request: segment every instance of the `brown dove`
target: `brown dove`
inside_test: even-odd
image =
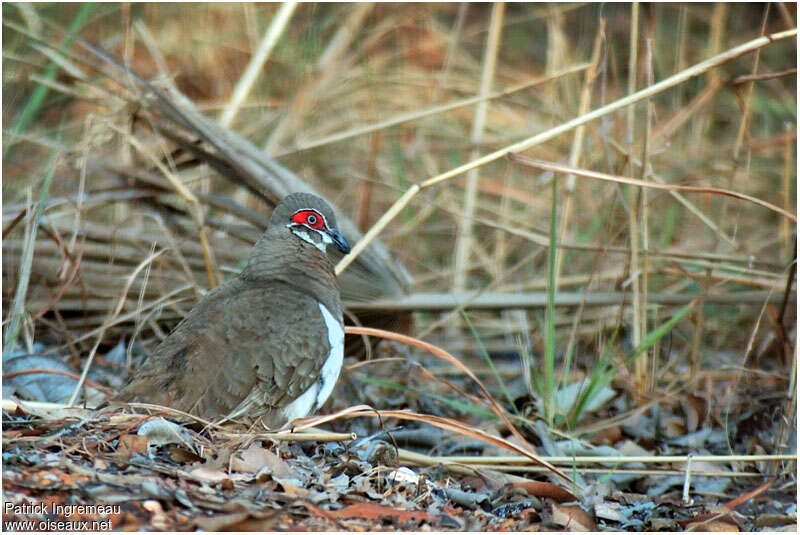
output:
[[[158,346],[115,399],[124,402],[139,401],[167,406],[213,421],[231,420],[250,423],[259,419],[272,428],[316,412],[329,397],[339,376],[344,353],[344,331],[339,289],[328,245],[346,254],[350,249],[348,242],[337,229],[333,209],[322,199],[309,193],[293,193],[284,198],[273,211],[268,228],[254,246],[245,267],[237,277],[208,292],[166,338]]]

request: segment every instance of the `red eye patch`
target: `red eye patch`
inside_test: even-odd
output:
[[[292,223],[303,224],[318,230],[326,230],[325,220],[321,214],[315,210],[310,209],[306,210],[301,210],[295,213],[292,217]]]

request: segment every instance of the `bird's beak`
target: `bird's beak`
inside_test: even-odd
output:
[[[330,229],[328,232],[333,241],[334,246],[340,251],[345,254],[348,254],[350,251],[350,247],[349,243],[345,237],[338,230],[334,229]]]

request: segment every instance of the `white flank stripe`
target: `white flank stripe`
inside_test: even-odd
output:
[[[311,413],[316,401],[320,386],[320,382],[317,381],[304,393],[284,408],[283,412],[288,421],[291,421],[297,418],[301,418],[305,417]]]
[[[303,394],[282,410],[288,421],[305,417],[319,409],[325,402],[332,392],[338,378],[343,361],[344,339],[344,332],[340,323],[323,304],[319,302],[319,307],[326,325],[330,350],[329,354],[322,367],[320,379],[316,382]]]
[[[319,307],[327,327],[330,352],[328,357],[322,368],[321,378],[322,382],[322,386],[317,397],[316,409],[318,409],[323,405],[330,395],[337,381],[342,365],[343,361],[344,339],[345,335],[342,327],[340,321],[333,317],[326,307],[320,302]]]

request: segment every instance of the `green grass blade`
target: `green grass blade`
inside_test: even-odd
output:
[[[8,137],[9,141],[4,150],[3,158],[9,157],[12,148],[18,140],[17,135],[24,132],[36,116],[42,106],[49,91],[49,86],[39,84],[35,89],[26,103],[20,116]],[[83,27],[94,7],[94,3],[83,3],[70,25],[67,36],[59,48],[59,52],[63,53],[71,46],[78,31]],[[42,78],[48,81],[54,80],[60,68],[58,64],[51,61]]]
[[[473,336],[477,342],[482,356],[483,356],[491,370],[503,393],[508,403],[510,408],[515,414],[520,415],[506,386],[504,381],[497,370],[489,354],[481,340],[474,326],[463,309],[460,312],[465,321],[469,327]]]
[[[612,381],[616,373],[616,369],[611,364],[611,352],[617,332],[616,330],[606,346],[597,365],[593,370],[587,387],[576,400],[570,412],[568,420],[570,426],[574,426],[580,418],[585,409],[599,392]],[[667,321],[655,329],[649,332],[641,344],[629,354],[625,363],[630,364],[634,361],[665,335],[680,321],[684,318],[693,307],[696,302],[692,301],[683,307]]]
[[[579,394],[569,412],[567,420],[570,427],[573,427],[580,419],[587,406],[589,406],[597,393],[613,379],[615,370],[611,364],[616,339],[619,329],[615,329],[612,334],[611,337],[605,345],[597,364],[592,370],[588,384],[584,390]]]
[[[552,198],[548,264],[548,285],[545,323],[546,321],[544,364],[544,380],[545,394],[543,398],[545,413],[545,418],[549,425],[553,425],[556,404],[555,357],[555,289],[556,270],[555,265],[557,249],[557,179],[554,175],[552,182]]]
[[[663,249],[667,249],[673,241],[677,216],[678,212],[677,207],[670,203],[666,208],[663,215],[660,228],[660,247]]]
[[[576,343],[576,336],[570,336],[567,348],[565,351],[564,360],[562,367],[561,380],[560,384],[561,384],[560,388],[565,388],[569,382],[569,374],[571,369],[573,356],[574,354]],[[572,326],[572,331],[577,333],[577,323],[580,319],[578,314],[575,314]],[[582,291],[582,296],[585,296],[586,292],[586,287]]]
[[[444,404],[466,413],[474,415],[481,418],[497,419],[497,415],[493,412],[487,409],[427,391],[423,394]],[[353,377],[360,382],[405,391],[420,392],[417,389],[386,380],[382,379],[369,377],[361,374],[354,374]]]
[[[649,349],[661,338],[666,334],[681,320],[685,317],[694,306],[697,301],[692,301],[683,307],[665,323],[653,330],[649,332],[645,338],[638,347],[633,350],[626,360],[628,364],[632,363],[640,356]]]

